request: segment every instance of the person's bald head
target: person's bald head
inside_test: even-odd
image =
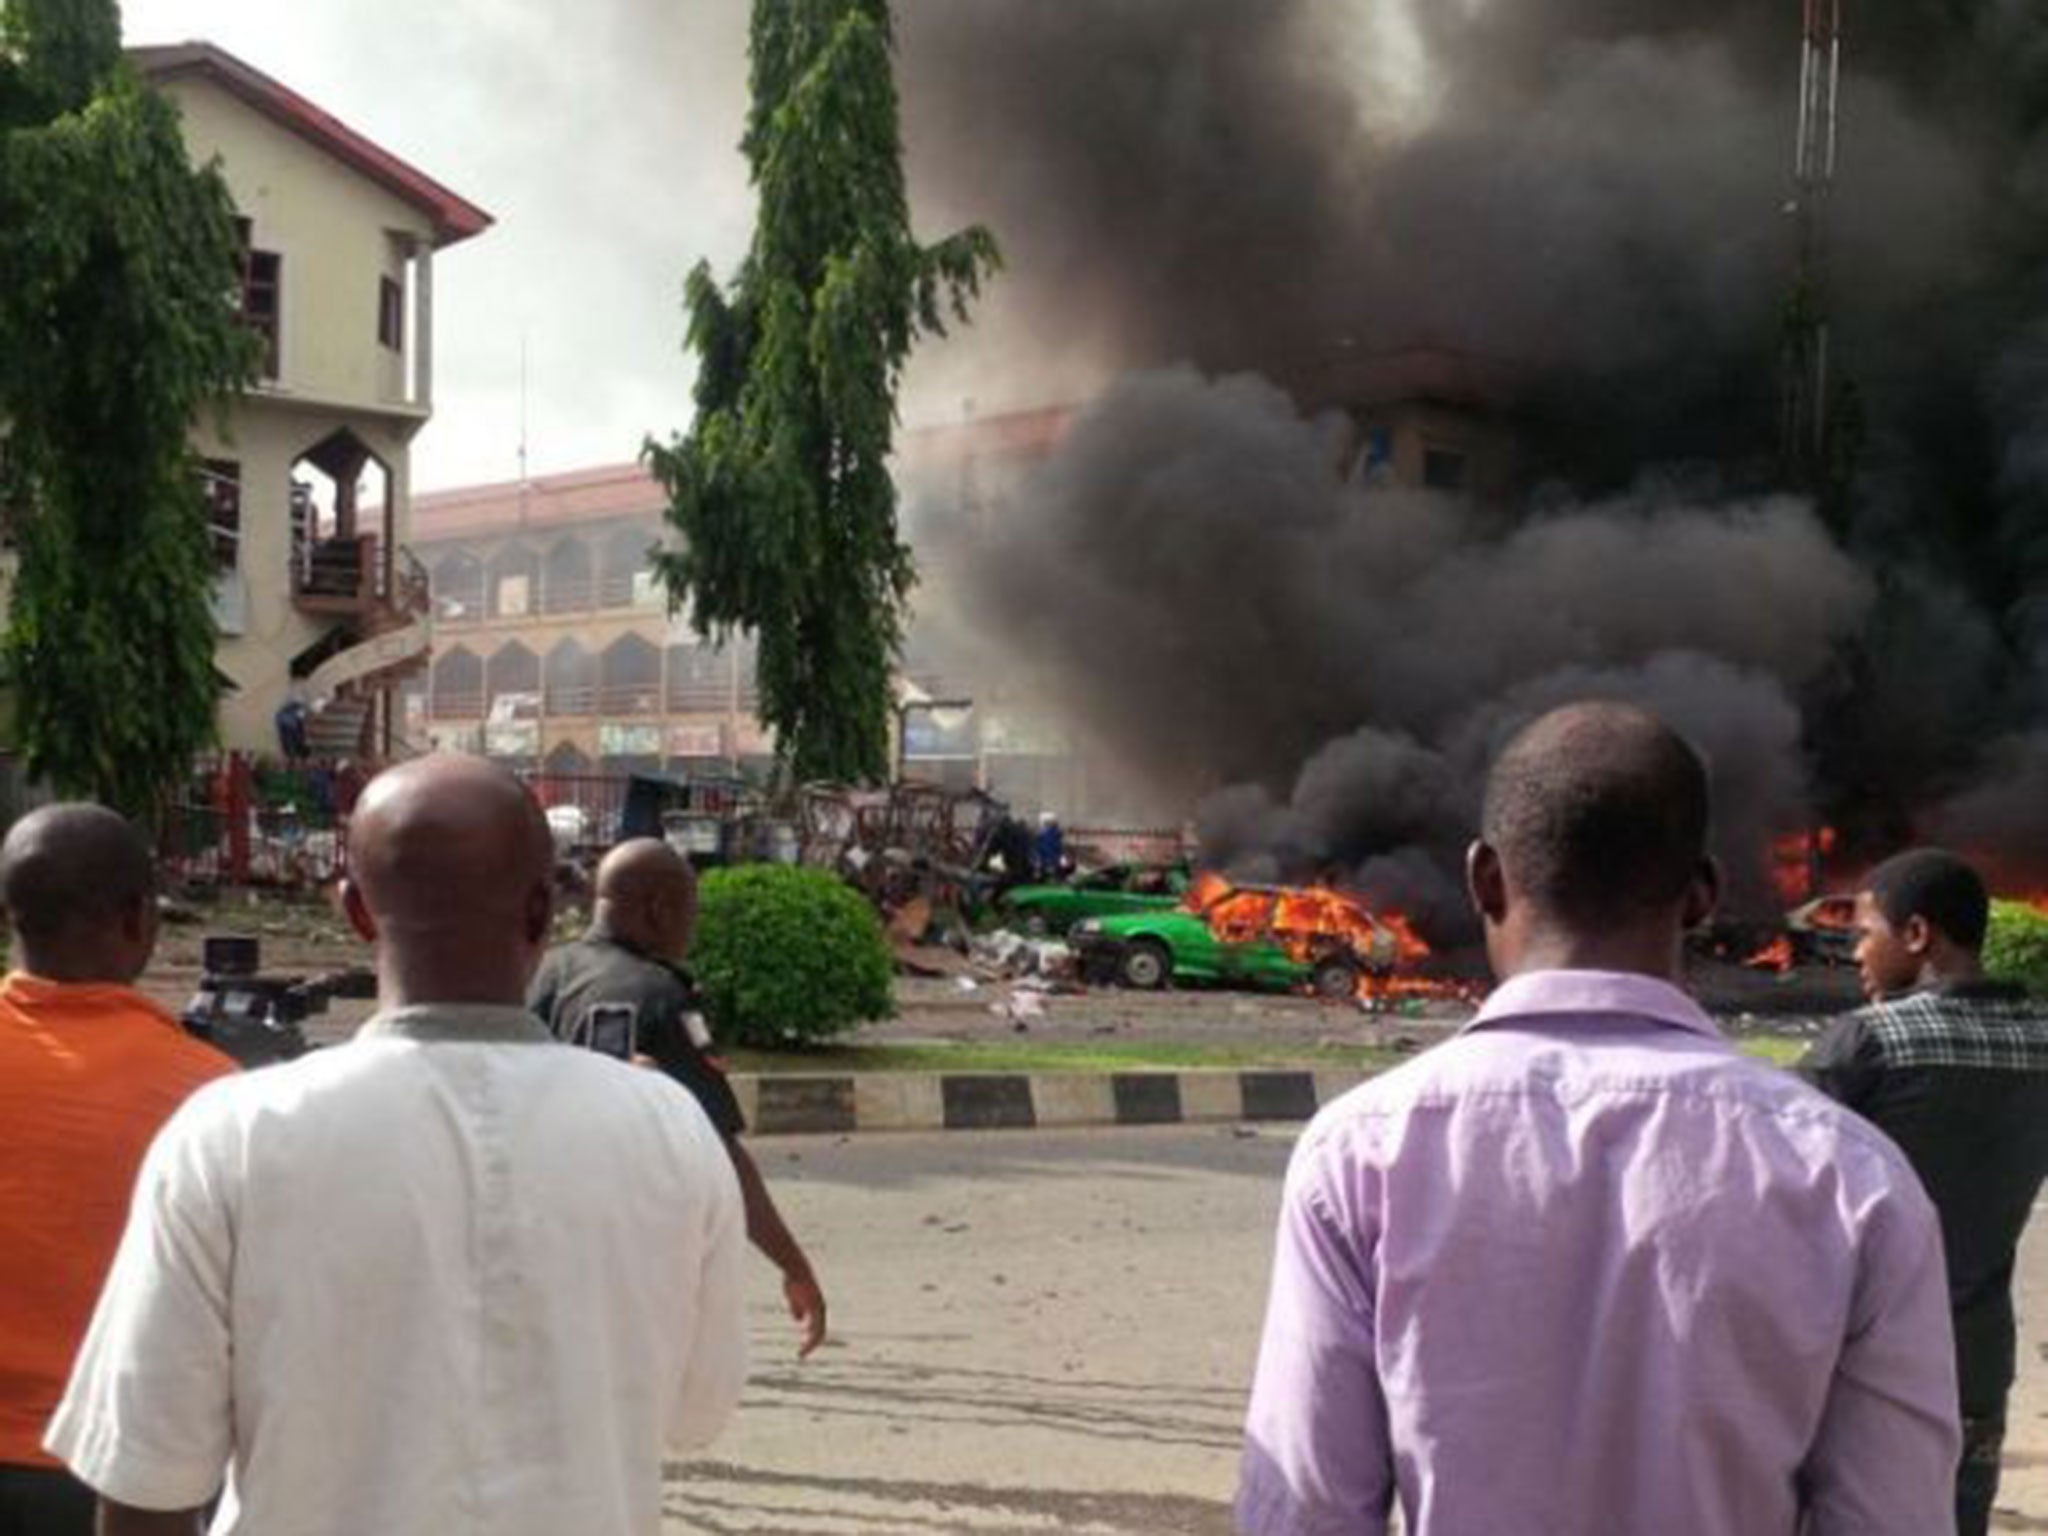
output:
[[[1481,843],[1475,850],[1475,897],[1491,924],[1501,915],[1487,909],[1504,901],[1521,904],[1529,921],[1563,932],[1593,935],[1634,928],[1679,930],[1706,917],[1711,908],[1715,879],[1707,854],[1709,783],[1706,765],[1691,744],[1653,715],[1632,706],[1602,702],[1570,705],[1541,717],[1514,736],[1493,765],[1486,788]],[[1478,890],[1481,863],[1495,863],[1498,894]]]
[[[147,966],[157,935],[154,864],[146,842],[132,824],[111,810],[94,804],[66,803],[42,807],[17,821],[0,844],[0,903],[21,946],[21,966],[31,973],[59,980],[129,983]]]
[[[552,910],[552,842],[542,813],[523,786],[506,771],[480,758],[439,753],[386,771],[366,786],[351,817],[346,903],[357,929],[378,943],[387,980],[397,974],[410,1002],[517,1001],[546,941]]]
[[[604,858],[597,872],[595,894],[599,924],[615,937],[663,958],[680,961],[687,952],[696,913],[696,874],[688,859],[660,839],[642,838],[621,843]]]

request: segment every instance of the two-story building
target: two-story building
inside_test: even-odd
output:
[[[653,573],[651,552],[667,538],[663,489],[635,464],[423,495],[414,504],[415,542],[431,579],[436,644],[431,671],[407,682],[407,737],[416,744],[487,753],[517,768],[543,768],[554,775],[657,770],[719,774],[766,770],[773,758],[773,741],[755,720],[758,697],[749,647],[710,648],[668,613],[666,597]]]
[[[426,664],[432,641],[426,576],[410,552],[410,444],[432,415],[434,257],[491,225],[489,215],[289,89],[216,46],[197,42],[131,50],[135,67],[179,107],[189,153],[197,165],[217,160],[238,211],[245,248],[241,313],[263,342],[259,382],[236,401],[222,432],[211,421],[194,424],[209,489],[217,564],[218,666],[232,684],[220,708],[220,739],[231,750],[276,752],[278,711],[292,698],[308,707],[313,749],[343,756],[389,749],[397,719],[393,689]]]

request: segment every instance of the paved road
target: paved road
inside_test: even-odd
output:
[[[674,1489],[675,1531],[830,1536],[1180,1533],[1225,1536],[1238,1426],[1263,1295],[1271,1223],[1292,1131],[1162,1130],[767,1139],[755,1148],[781,1204],[817,1260],[832,1303],[835,1342],[801,1367],[791,1359],[789,1326],[776,1315],[773,1271],[756,1266],[755,1376],[739,1423]]]
[[[765,1139],[755,1148],[786,1212],[817,1258],[833,1302],[834,1343],[799,1367],[769,1268],[756,1263],[753,1323],[756,1370],[740,1420],[703,1461],[681,1470],[670,1491],[671,1536],[1039,1536],[1226,1536],[1238,1425],[1258,1325],[1277,1189],[1294,1132],[1173,1129]],[[2022,1391],[2014,1406],[2002,1531],[2048,1531],[2048,1231],[2034,1233],[2025,1258]]]

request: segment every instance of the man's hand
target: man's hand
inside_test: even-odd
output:
[[[803,1328],[803,1337],[798,1350],[799,1360],[808,1358],[825,1340],[827,1332],[827,1310],[825,1298],[814,1276],[807,1268],[798,1272],[786,1274],[783,1288],[790,1314]]]

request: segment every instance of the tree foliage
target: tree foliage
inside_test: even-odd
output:
[[[2048,914],[2024,902],[1998,901],[1993,904],[1990,927],[1984,950],[1984,967],[1992,978],[2024,986],[2036,996],[2048,998]]]
[[[174,108],[137,78],[120,54],[118,9],[112,0],[5,0],[0,6],[0,511],[19,558],[0,655],[17,696],[17,729],[31,769],[64,793],[83,794],[144,814],[212,738],[218,692],[206,508],[188,431],[202,411],[220,406],[254,375],[255,345],[234,312],[239,259],[232,201],[217,171],[190,166]]]
[[[685,546],[661,560],[672,603],[688,606],[698,634],[723,642],[736,630],[758,633],[761,719],[775,731],[781,756],[799,779],[879,780],[888,772],[889,681],[900,646],[915,564],[899,536],[890,467],[899,376],[919,332],[943,333],[1000,263],[993,237],[977,226],[926,247],[913,238],[903,177],[888,0],[755,0],[751,33],[751,111],[743,145],[760,201],[752,248],[727,291],[701,263],[687,279],[688,345],[699,357],[695,423],[688,437],[645,449]]]

